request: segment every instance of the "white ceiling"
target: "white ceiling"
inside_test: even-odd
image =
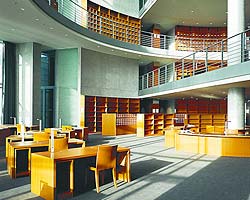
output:
[[[119,49],[109,45],[101,44],[100,43],[85,37],[67,28],[49,17],[42,11],[30,0],[0,0],[0,40],[3,40],[15,43],[36,42],[42,44],[44,50],[51,49],[72,48],[81,47],[101,52],[137,59],[140,62],[157,61],[164,62],[164,58],[159,59],[152,56],[144,55],[137,52],[131,52],[125,49]],[[184,20],[184,25],[195,25],[198,19],[200,25],[210,26],[208,24],[212,21],[216,27],[223,25],[226,19],[226,0],[185,0],[159,0],[145,16],[143,19],[145,25],[153,23],[161,24],[164,30],[167,30],[173,26],[182,23]],[[201,96],[204,94],[213,94],[222,97],[226,96],[228,87],[219,87],[215,89],[213,88],[206,88],[193,91],[189,91],[175,95],[182,96]],[[249,7],[249,0],[245,0],[248,2],[246,7]],[[250,86],[249,83],[243,85],[247,87]],[[160,98],[167,98],[166,97],[158,97]],[[191,12],[193,9],[194,13]],[[172,97],[171,95],[167,97]]]
[[[143,20],[143,29],[150,31],[153,24],[157,24],[160,26],[162,33],[165,33],[176,25],[196,26],[217,27],[221,27],[226,26],[227,22],[227,0],[157,0],[150,10],[144,15]],[[246,28],[250,23],[250,0],[245,0]]]

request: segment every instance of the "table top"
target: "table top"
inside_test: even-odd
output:
[[[16,142],[10,142],[9,145],[14,148],[27,148],[36,147],[49,146],[49,142],[48,140],[46,141],[32,141]]]
[[[53,159],[56,161],[60,161],[71,160],[79,158],[93,157],[96,156],[98,148],[97,147],[99,146],[88,146],[90,147],[85,147],[75,148],[64,150],[52,153],[47,151],[48,152],[44,152],[32,153],[33,154],[48,158]],[[129,148],[123,147],[118,147],[117,151],[121,153],[124,152],[129,152],[130,150]]]
[[[206,137],[210,137],[225,138],[243,138],[250,139],[250,136],[242,135],[232,135],[228,134],[230,135],[218,134],[220,133],[216,134],[217,133],[213,134],[215,133],[210,134],[202,133],[199,134],[195,133],[181,133],[181,132],[177,134],[182,135],[193,136]]]

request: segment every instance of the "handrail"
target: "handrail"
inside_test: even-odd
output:
[[[250,60],[250,29],[247,30],[230,37],[226,39],[222,39],[221,41],[207,47],[199,51],[196,51],[175,61],[176,62],[166,64],[159,68],[142,75],[139,78],[139,90],[147,89],[153,87],[154,87],[174,81],[204,73],[214,70],[240,63],[245,62]],[[216,47],[220,47],[220,51],[217,52],[213,51]]]

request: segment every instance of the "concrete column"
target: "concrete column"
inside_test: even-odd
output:
[[[66,49],[62,50],[56,50],[55,69],[55,86],[56,90],[55,91],[55,123],[58,123],[58,119],[61,118],[62,120],[62,125],[75,125],[80,126],[80,87],[81,67],[80,62],[81,64],[81,56],[78,56],[81,54],[80,49]],[[54,124],[57,126],[59,124]]]
[[[167,114],[174,114],[176,112],[175,103],[175,99],[170,99],[172,100],[168,100],[166,111]]]
[[[41,117],[41,113],[40,80],[41,54],[41,45],[34,43],[24,43],[22,44],[18,44],[17,47],[17,92],[17,122],[19,123],[23,122],[26,125],[38,124],[38,121],[36,119]]]
[[[244,0],[228,0],[227,27],[228,38],[239,33],[243,32],[245,28],[245,11]],[[230,65],[237,64],[241,62],[241,37],[240,35],[238,36],[228,40],[228,65]],[[238,48],[233,48],[236,44]]]
[[[245,89],[243,88],[230,88],[228,92],[228,129],[240,129],[244,128],[245,124]]]

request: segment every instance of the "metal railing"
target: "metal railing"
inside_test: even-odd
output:
[[[206,48],[201,51],[195,52],[176,61],[172,63],[167,64],[159,68],[142,75],[139,78],[139,90],[155,87],[174,81],[182,79],[215,70],[232,65],[248,61],[250,60],[250,29],[210,46]],[[214,50],[220,48],[220,51],[216,51]]]
[[[79,25],[106,36],[126,42],[137,44],[144,46],[163,49],[169,49],[172,44],[175,50],[186,51],[195,51],[206,48],[205,47],[218,42],[218,39],[199,38],[195,38],[174,36],[170,36],[162,34],[155,34],[150,32],[142,31],[139,29],[134,28],[127,25],[121,24],[109,18],[101,16],[94,12],[87,11],[86,9],[82,7],[78,4],[71,0],[58,0],[58,12],[67,18]],[[220,51],[219,45],[212,51]],[[125,27],[122,29],[116,27],[118,27]],[[51,1],[48,1],[50,5],[51,5]]]

